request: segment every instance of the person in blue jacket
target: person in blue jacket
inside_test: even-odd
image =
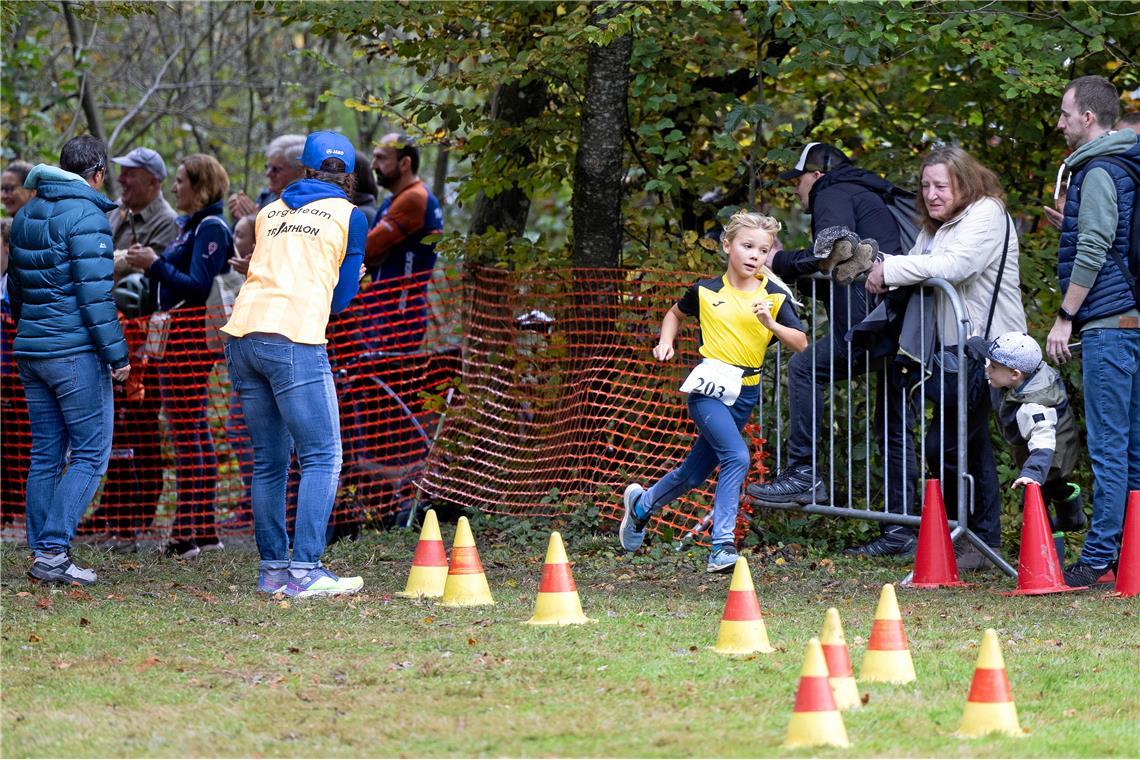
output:
[[[204,308],[215,277],[228,269],[233,250],[233,234],[222,216],[230,179],[225,170],[214,157],[196,153],[184,159],[177,170],[173,187],[181,232],[161,255],[146,246],[132,246],[127,253],[127,264],[144,270],[157,290],[159,310],[172,312],[167,342],[157,363],[160,389],[176,452],[178,505],[167,554],[179,559],[194,559],[201,551],[223,549],[217,530],[215,496],[218,466],[214,445],[207,417],[209,375],[220,357],[207,345]]]
[[[70,548],[77,527],[109,464],[113,423],[112,380],[125,381],[130,373],[128,352],[111,293],[113,274],[113,246],[105,213],[116,205],[98,191],[106,176],[107,155],[104,143],[88,135],[68,140],[61,152],[59,168],[40,164],[28,175],[24,186],[38,193],[14,217],[11,242],[9,292],[16,333],[13,349],[25,393],[32,432],[31,462],[26,487],[27,540],[34,557],[28,575],[43,582],[86,585],[96,582],[96,573],[73,563]]]

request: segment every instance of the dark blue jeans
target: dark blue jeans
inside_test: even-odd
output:
[[[833,383],[866,374],[867,368],[866,351],[853,346],[834,332],[812,342],[805,351],[793,355],[787,364],[789,411],[788,466],[813,465],[812,450],[816,448],[816,472],[822,472],[827,453],[820,448],[827,440],[824,432],[827,415],[824,403],[824,390]],[[884,485],[887,512],[917,514],[918,510],[914,500],[919,471],[915,463],[912,438],[915,418],[914,405],[906,389],[906,378],[903,367],[889,360],[884,371],[881,360],[872,360],[871,367],[875,377],[874,411],[872,433],[887,464]]]
[[[253,451],[254,463],[251,496],[256,539],[263,569],[307,569],[318,566],[325,547],[326,529],[335,500],[342,461],[342,451],[337,400],[331,370],[324,345],[297,344],[280,335],[257,333],[227,340],[225,349],[231,380],[240,397]],[[295,446],[301,472],[292,554],[286,520],[286,485],[291,454]]]
[[[19,374],[24,387],[32,433],[31,459],[26,491],[26,524],[28,545],[37,557],[54,555],[68,550],[76,530],[108,466],[113,430],[113,398],[110,371],[94,351],[56,358],[17,358]]]
[[[991,409],[989,391],[984,389],[966,410],[966,466],[974,484],[974,505],[967,522],[968,527],[990,547],[998,548],[1001,542],[1000,529],[1001,499],[989,424]],[[924,395],[934,406],[933,416],[925,435],[925,454],[929,471],[941,479],[945,507],[949,519],[957,519],[958,465],[957,416],[960,402],[958,395],[958,370],[952,367],[942,374],[936,361],[934,374],[924,383]],[[970,386],[969,372],[975,373],[974,383],[980,382],[976,373],[983,372],[981,363],[966,354],[967,390]],[[944,354],[956,354],[956,347],[945,347]]]
[[[759,399],[759,385],[743,387],[733,407],[727,407],[720,401],[696,394],[688,394],[689,413],[698,427],[699,435],[683,462],[645,492],[644,501],[650,512],[660,509],[685,493],[704,484],[713,470],[719,466],[714,502],[711,537],[713,545],[733,543],[741,489],[750,464],[750,455],[741,433]]]
[[[1122,534],[1128,491],[1140,489],[1140,329],[1089,329],[1081,333],[1087,443],[1091,459],[1094,484],[1092,520],[1082,549],[1081,561],[1098,567],[1115,559]]]

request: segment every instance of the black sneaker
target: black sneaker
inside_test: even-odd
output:
[[[61,553],[56,555],[47,557],[36,557],[28,571],[28,576],[34,580],[49,583],[56,583],[74,585],[90,585],[96,582],[97,577],[95,572],[75,565],[67,553]]]
[[[1108,587],[1109,583],[1101,580],[1102,576],[1106,575],[1109,568],[1108,565],[1098,567],[1088,564],[1077,562],[1065,568],[1063,574],[1064,583],[1071,587],[1087,587],[1091,588],[1102,587]]]
[[[189,560],[197,558],[201,552],[199,547],[193,540],[176,540],[168,543],[164,549],[164,554],[169,557],[180,560]]]
[[[893,531],[882,533],[879,537],[863,545],[847,548],[844,553],[850,556],[887,557],[909,558],[915,555],[917,541],[915,535],[908,531]]]
[[[812,469],[810,465],[795,465],[785,468],[772,482],[752,484],[747,489],[747,493],[759,506],[784,506],[803,505],[812,503],[823,504],[827,502],[827,493],[821,478],[812,479]]]

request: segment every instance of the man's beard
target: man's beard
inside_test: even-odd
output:
[[[390,176],[384,174],[377,169],[374,174],[378,184],[386,189],[390,189],[399,181],[399,174]]]

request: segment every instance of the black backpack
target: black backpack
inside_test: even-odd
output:
[[[1122,273],[1133,294],[1136,306],[1140,307],[1140,272],[1140,210],[1134,207],[1131,222],[1129,252],[1127,265],[1114,247],[1110,247],[1108,253]],[[1135,197],[1140,197],[1140,178],[1135,167],[1130,163],[1115,156],[1104,156],[1094,159],[1094,163],[1110,163],[1124,170],[1133,181],[1135,188]]]
[[[888,210],[894,219],[898,228],[901,248],[900,254],[906,255],[914,245],[920,232],[916,223],[917,215],[914,193],[892,186],[890,190],[886,195],[882,196]]]

